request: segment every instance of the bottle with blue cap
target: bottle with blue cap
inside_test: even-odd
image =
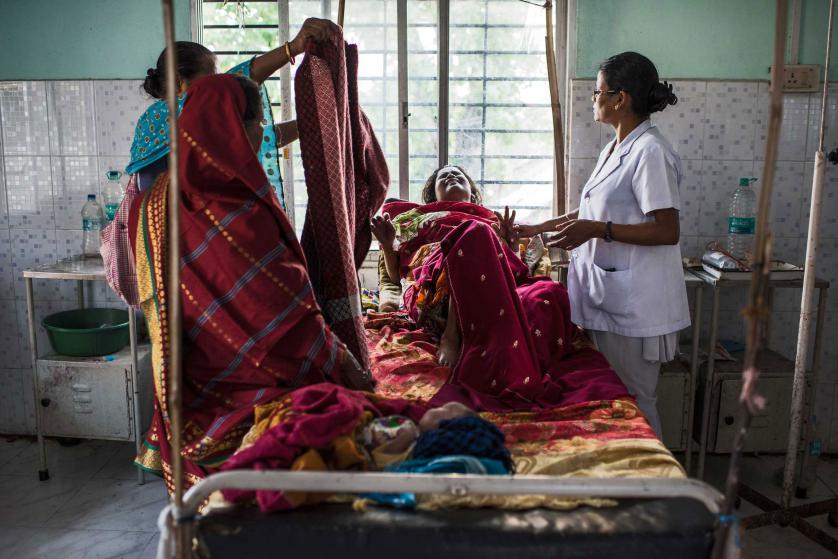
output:
[[[96,200],[96,194],[88,194],[87,201],[81,210],[83,230],[82,255],[86,258],[100,256],[100,232],[102,228],[104,220],[104,214],[101,206]]]
[[[113,221],[115,214],[121,204],[125,190],[123,183],[123,174],[119,171],[110,169],[106,174],[107,181],[103,187],[104,212],[108,222]]]
[[[758,179],[754,178],[742,177],[739,181],[739,186],[732,194],[729,207],[728,227],[727,250],[734,257],[741,260],[750,261],[750,257],[753,246],[756,221],[756,194],[750,185]]]

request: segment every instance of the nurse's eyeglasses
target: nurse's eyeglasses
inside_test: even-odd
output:
[[[596,101],[597,97],[603,93],[608,94],[615,94],[619,92],[621,90],[593,90],[591,99],[593,100],[591,101]]]

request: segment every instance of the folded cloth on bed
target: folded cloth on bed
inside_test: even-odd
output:
[[[361,291],[361,298],[362,308],[364,312],[371,310],[377,311],[379,307],[379,291],[363,288]]]
[[[357,92],[358,51],[356,45],[347,45],[340,36],[332,40],[308,45],[306,56],[296,74],[294,83],[300,146],[309,201],[301,242],[305,253],[313,286],[327,322],[366,369],[369,365],[364,337],[357,271],[370,247],[371,235],[369,221],[384,201],[389,181],[389,174],[384,156],[367,118],[360,109]]]
[[[475,416],[467,416],[448,420],[442,421],[438,428],[421,434],[416,442],[413,453],[413,459],[431,459],[444,456],[455,455],[465,455],[496,460],[502,463],[507,472],[514,471],[509,451],[504,444],[504,435],[495,425],[490,422]]]
[[[453,474],[502,475],[510,473],[509,469],[502,461],[465,455],[453,455],[431,458],[410,460],[388,467],[387,471],[393,473]],[[417,503],[416,493],[369,493],[362,496],[374,502],[399,508],[414,508]]]
[[[370,393],[353,391],[334,384],[322,383],[295,390],[278,401],[257,407],[256,422],[244,439],[242,446],[223,466],[223,470],[247,469],[260,470],[290,469],[303,470],[364,469],[368,467],[367,455],[357,441],[357,431],[375,417],[398,415],[405,416],[418,423],[428,407],[400,399],[382,398]],[[222,492],[226,500],[238,502],[255,499],[264,512],[290,508],[315,500],[303,494],[289,494],[279,491],[258,491],[229,489]]]

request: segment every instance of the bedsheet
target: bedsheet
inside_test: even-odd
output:
[[[574,362],[585,363],[586,352],[597,351],[581,339],[568,356],[567,378],[563,379],[567,390],[561,405],[551,409],[533,412],[486,412],[479,414],[503,430],[518,473],[603,478],[630,477],[686,478],[682,467],[656,436],[631,396],[614,399],[602,399],[585,384],[586,370],[572,366]],[[449,368],[438,365],[436,358],[438,338],[421,330],[410,330],[410,322],[396,313],[368,313],[366,320],[367,341],[377,393],[383,396],[429,401],[445,383],[450,373]],[[429,509],[465,506],[487,506],[511,509],[543,508],[564,509],[584,504],[603,506],[611,503],[602,500],[557,499],[540,496],[471,496],[457,497],[437,495],[421,497],[418,508]]]

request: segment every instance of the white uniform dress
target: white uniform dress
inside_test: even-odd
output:
[[[679,245],[641,246],[594,239],[572,251],[568,282],[573,322],[588,330],[597,346],[610,362],[631,393],[637,398],[639,407],[660,437],[661,429],[656,407],[656,387],[661,363],[674,359],[677,347],[677,332],[689,326],[690,319]],[[583,189],[578,218],[620,224],[638,224],[653,221],[650,211],[672,208],[680,209],[679,186],[681,175],[681,160],[658,130],[647,120],[640,124],[615,148],[616,137],[602,151],[594,171]]]

